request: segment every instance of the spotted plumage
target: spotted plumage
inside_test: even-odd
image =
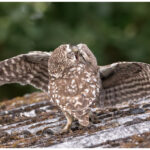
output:
[[[84,125],[82,126],[86,126],[89,124],[88,113],[90,107],[89,106],[95,101],[98,96],[99,91],[100,87],[100,83],[98,81],[98,74],[89,69],[88,66],[81,64],[77,64],[72,68],[70,68],[64,72],[64,75],[60,78],[52,79],[51,81],[52,76],[50,79],[49,86],[49,94],[53,102],[57,104],[62,110],[67,112],[72,116],[79,120],[80,124]],[[87,118],[84,117],[87,116]]]
[[[51,56],[48,62],[49,70],[49,76],[50,74],[48,89],[50,98],[51,98],[52,103],[54,103],[60,107],[60,108],[64,113],[67,118],[72,118],[72,116],[78,120],[81,125],[85,126],[89,125],[89,115],[90,107],[98,97],[101,86],[100,82],[99,73],[99,68],[97,65],[96,59],[87,46],[83,44],[80,44],[76,46],[64,45],[62,45],[56,49],[55,50]],[[68,129],[70,125],[71,124],[68,124],[64,127],[63,131],[69,130]]]

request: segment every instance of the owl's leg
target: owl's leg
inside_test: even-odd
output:
[[[63,129],[62,128],[61,133],[63,133],[68,132],[72,124],[73,118],[69,113],[65,112],[64,113],[64,114],[67,120],[67,122]]]

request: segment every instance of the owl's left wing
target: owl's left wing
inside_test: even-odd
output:
[[[5,60],[0,62],[0,86],[4,84],[13,83],[19,83],[23,85],[29,84],[39,89],[46,91],[48,91],[48,83],[49,79],[48,72],[48,60],[51,54],[52,53],[38,51],[34,51],[29,53],[16,56]]]
[[[112,105],[123,102],[124,101],[133,100],[150,96],[150,65],[145,63],[135,62],[117,62],[119,63],[114,63],[110,65],[104,66],[100,66],[100,72],[102,83],[103,90],[102,91],[100,94],[100,101],[99,101],[101,106],[107,106]]]

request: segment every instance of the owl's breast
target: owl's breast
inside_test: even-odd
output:
[[[99,94],[100,86],[99,79],[99,75],[95,74],[94,72],[90,71],[83,66],[82,65],[72,68],[66,72],[65,73],[63,77],[64,78],[59,78],[54,80],[50,80],[49,87],[49,94],[53,101],[55,103],[61,107],[62,109],[70,111],[77,111],[81,110],[86,109],[94,102]]]

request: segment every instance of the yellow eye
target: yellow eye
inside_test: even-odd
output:
[[[73,52],[69,52],[67,55],[67,58],[72,59],[74,57],[74,53]]]

